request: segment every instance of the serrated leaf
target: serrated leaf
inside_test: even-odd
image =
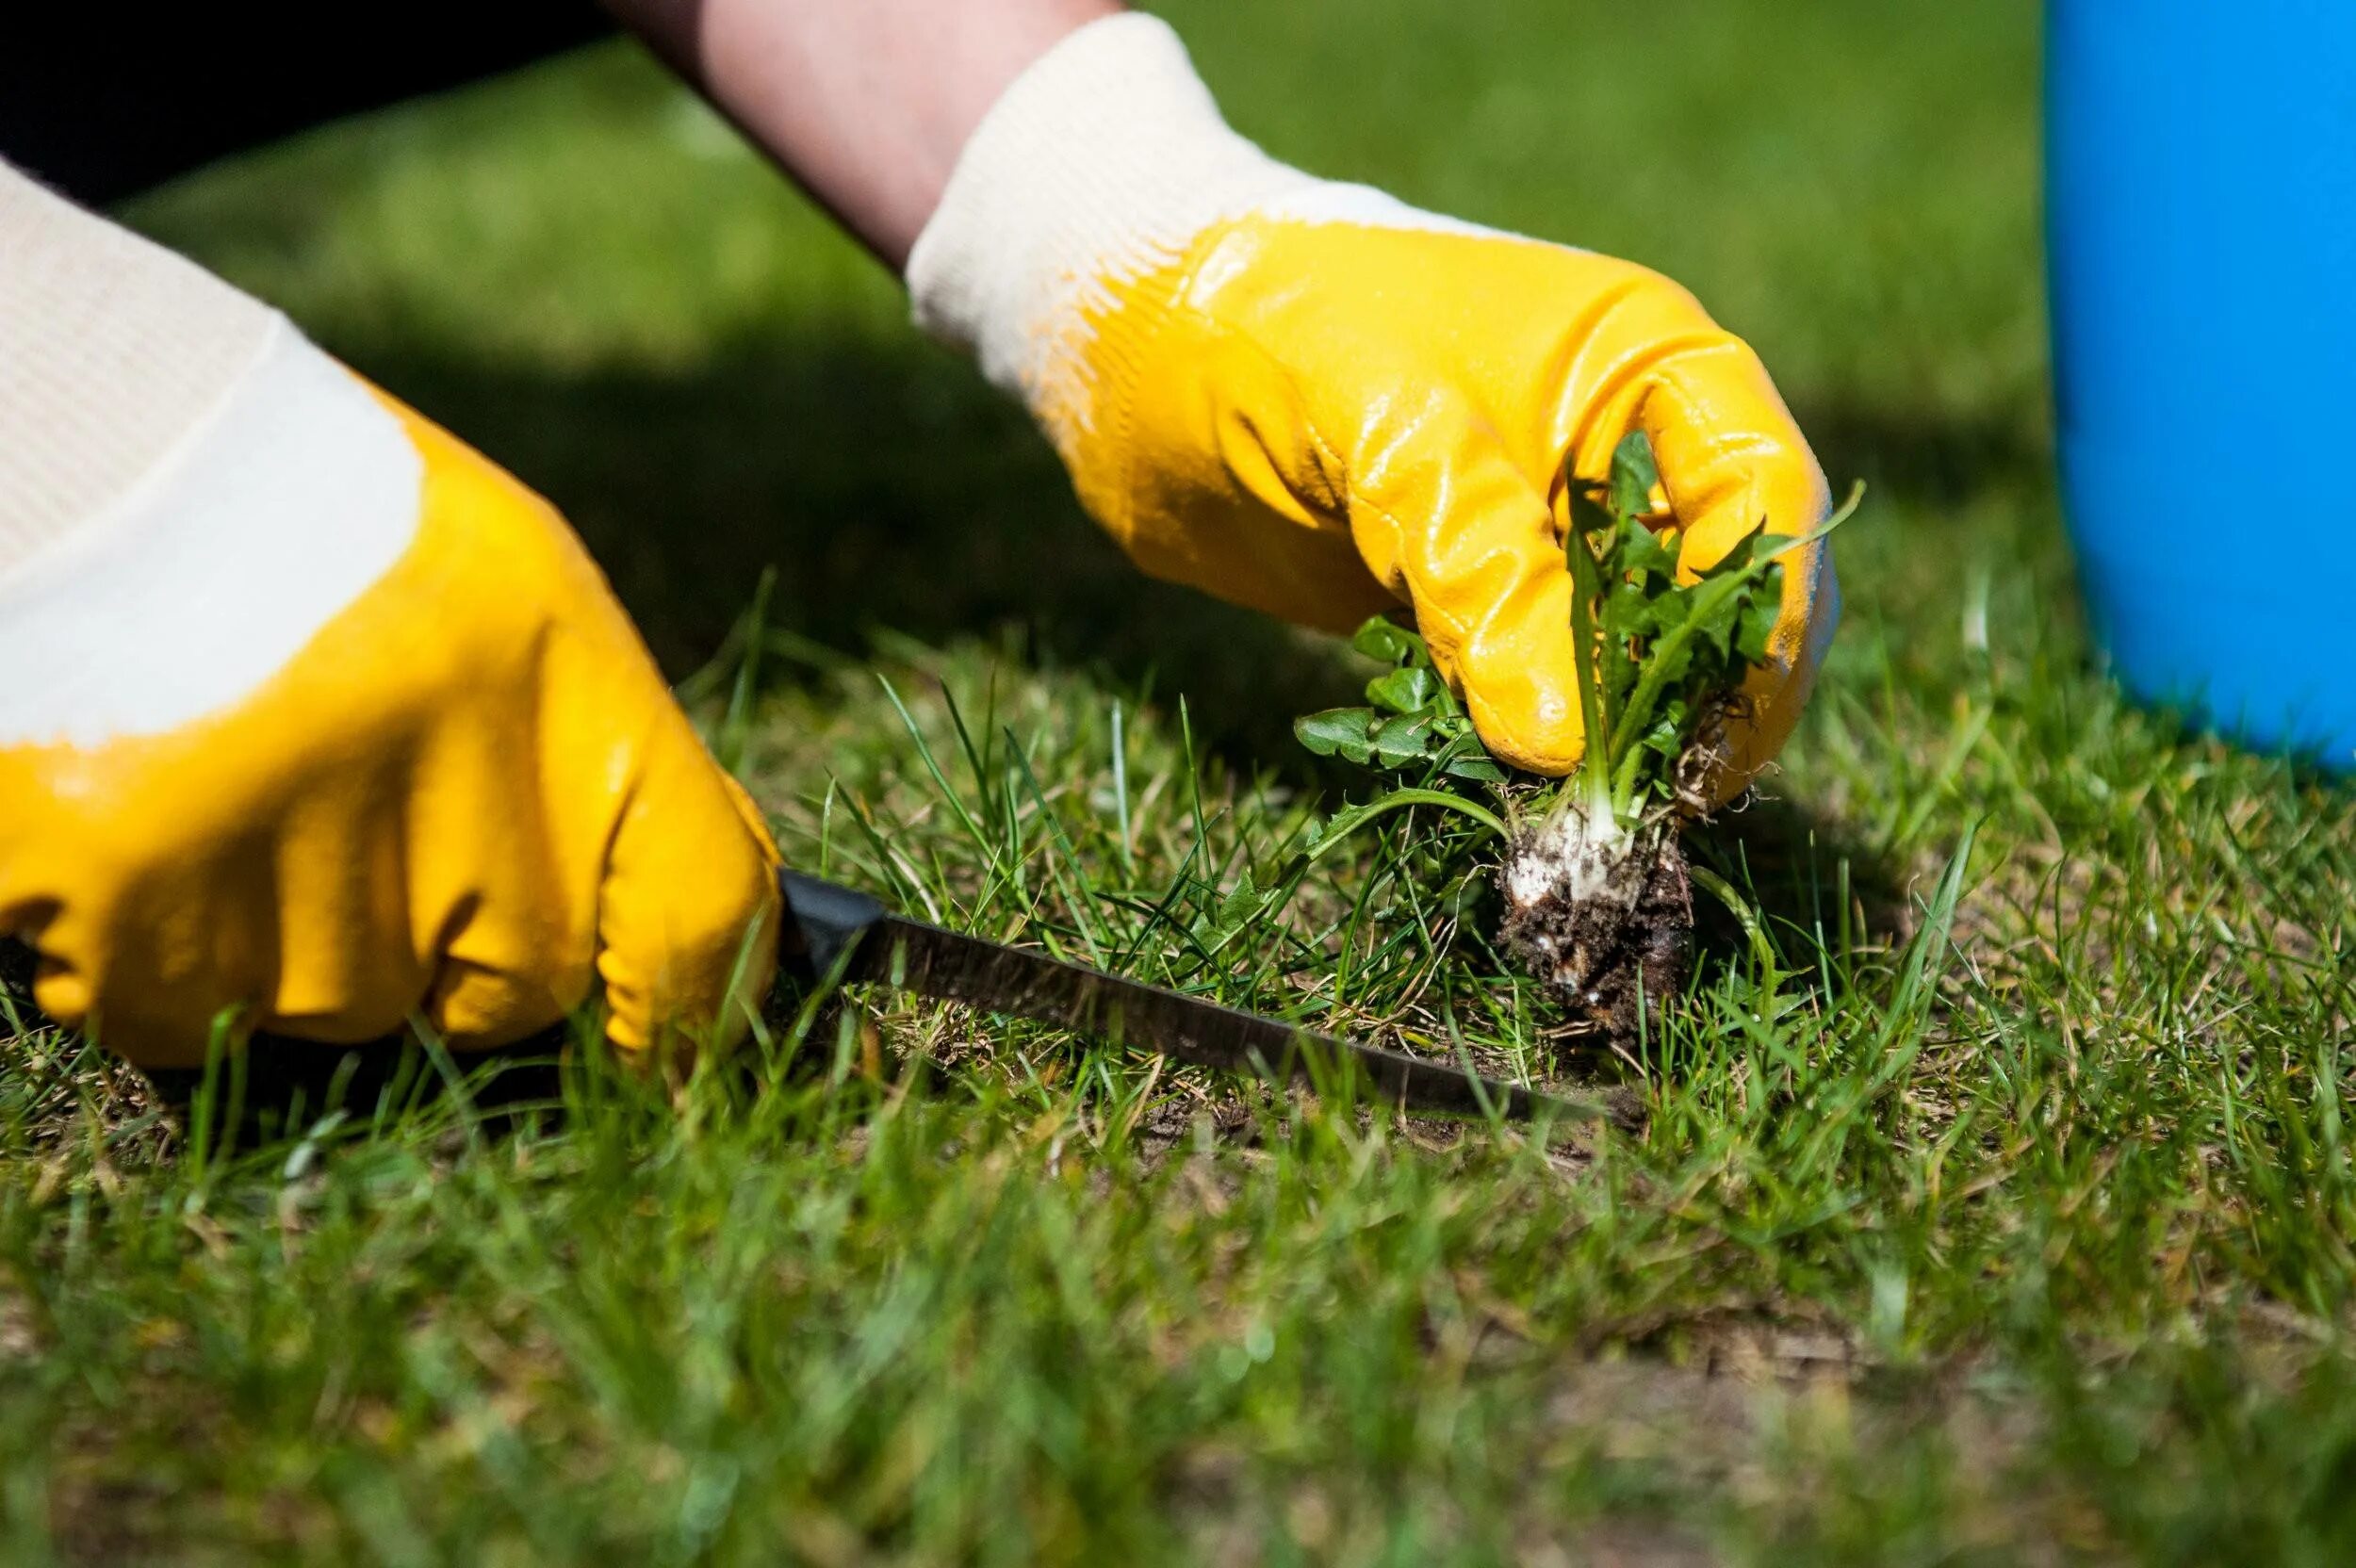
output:
[[[1644,673],[1648,678],[1656,667],[1660,671],[1659,683],[1664,690],[1678,690],[1693,665],[1697,641],[1689,639],[1673,645],[1665,643],[1656,649]]]
[[[1248,870],[1235,888],[1220,900],[1215,917],[1219,934],[1223,935],[1241,926],[1258,915],[1262,898]]]
[[[1624,645],[1647,637],[1660,627],[1661,619],[1660,607],[1667,594],[1648,591],[1644,585],[1622,581],[1604,596],[1597,618],[1605,637]]]
[[[1752,665],[1763,664],[1767,660],[1771,637],[1779,618],[1781,604],[1779,571],[1763,580],[1759,589],[1743,606],[1735,638],[1735,652],[1743,663]]]
[[[1620,553],[1622,569],[1629,574],[1656,577],[1665,580],[1674,580],[1677,560],[1677,556],[1653,531],[1638,522],[1624,526],[1624,543]]]
[[[1610,490],[1612,513],[1622,519],[1643,515],[1650,511],[1652,488],[1659,482],[1658,466],[1648,440],[1642,432],[1631,432],[1616,446],[1612,464]]]
[[[1724,612],[1706,617],[1698,629],[1692,667],[1698,672],[1728,667],[1733,662],[1733,641],[1744,596],[1729,603]]]

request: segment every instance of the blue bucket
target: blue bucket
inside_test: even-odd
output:
[[[2062,492],[2096,634],[2127,689],[2144,699],[2181,705],[2250,743],[2356,768],[2356,0],[2047,0],[2047,224]]]

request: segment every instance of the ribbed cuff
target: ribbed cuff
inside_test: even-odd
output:
[[[72,204],[0,163],[0,581],[129,496],[203,426],[244,378],[270,340],[278,314],[173,253]]]
[[[918,323],[942,341],[973,351],[991,382],[1017,393],[1052,424],[1057,416],[1047,406],[1068,387],[1069,362],[1091,303],[1109,303],[1104,280],[1140,275],[1181,259],[1192,240],[1210,225],[1319,183],[1272,159],[1227,126],[1173,30],[1153,16],[1128,13],[1089,24],[1061,41],[1016,79],[969,139],[939,207],[912,249],[907,274]]]

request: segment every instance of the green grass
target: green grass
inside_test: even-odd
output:
[[[134,220],[284,304],[321,340],[489,449],[568,509],[682,680],[714,655],[774,564],[755,701],[731,722],[724,697],[746,640],[692,691],[800,862],[962,923],[1342,1028],[1639,1092],[1644,1128],[1554,1141],[1287,1107],[1048,1034],[878,997],[875,1044],[823,1030],[666,1101],[582,1059],[552,1113],[487,1125],[459,1102],[379,1108],[255,1148],[195,1141],[87,1048],[20,1027],[0,1087],[0,1555],[8,1560],[616,1561],[2347,1561],[2356,1547],[2356,1364],[2348,1336],[2356,1212],[2343,1101],[2356,795],[2122,704],[2081,631],[2050,484],[2037,259],[2034,8],[1672,0],[1642,8],[1361,0],[1244,8],[1171,6],[1238,122],[1288,157],[1457,212],[1638,256],[1685,280],[1765,354],[1835,478],[1875,486],[1839,545],[1848,619],[1812,710],[1764,802],[1715,827],[1702,853],[1764,912],[1763,942],[1710,932],[1691,1005],[1625,1059],[1551,1038],[1547,1010],[1490,949],[1476,844],[1419,812],[1299,865],[1306,833],[1343,799],[1287,733],[1362,678],[1346,653],[1136,578],[1080,519],[1045,449],[958,364],[911,335],[895,288],[646,65],[615,50],[240,161],[139,204]]]

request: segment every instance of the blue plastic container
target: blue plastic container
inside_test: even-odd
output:
[[[2182,704],[2254,745],[2310,753],[2339,768],[2356,766],[2356,0],[2047,0],[2047,220],[2062,491],[2096,633],[2127,688],[2146,699]]]

